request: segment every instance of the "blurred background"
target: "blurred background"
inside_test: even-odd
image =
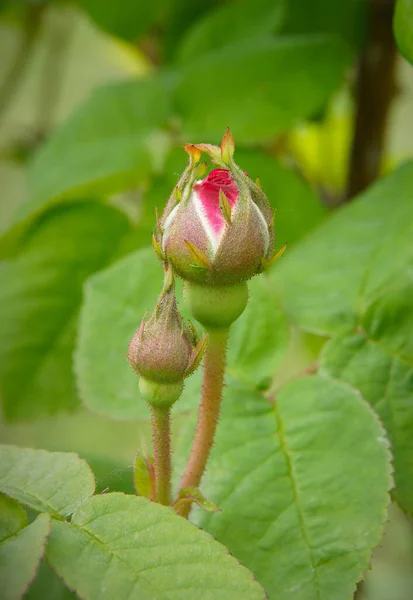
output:
[[[233,127],[236,142],[240,141],[239,161],[250,172],[260,175],[265,191],[274,190],[279,211],[278,240],[294,244],[340,205],[347,202],[381,176],[413,155],[413,68],[397,51],[392,28],[394,2],[387,0],[283,0],[212,0],[195,2],[191,0],[80,0],[74,1],[0,0],[0,234],[12,231],[22,214],[53,198],[85,195],[106,198],[137,222],[144,222],[145,233],[154,227],[153,206],[167,189],[171,189],[186,160],[177,149],[186,141],[218,143],[226,125]],[[172,111],[162,128],[152,127],[150,141],[153,172],[142,177],[130,169],[123,178],[113,179],[110,166],[89,185],[83,182],[63,183],[72,163],[61,160],[55,183],[41,167],[48,164],[44,157],[59,149],[53,141],[65,138],[65,123],[79,124],[73,136],[89,135],[82,130],[82,107],[92,107],[101,87],[141,79],[145,81],[162,72],[167,83],[180,75],[181,68],[185,78],[176,100],[179,110]],[[85,410],[75,397],[69,412],[46,411],[32,421],[24,413],[16,418],[5,413],[0,428],[1,442],[79,453],[91,462],[101,486],[132,491],[131,467],[138,440],[150,438],[144,423],[113,421]],[[413,596],[413,525],[394,505],[381,547],[375,553],[371,569],[357,593],[358,600],[410,600]],[[231,43],[244,44],[247,49],[264,48],[268,35],[291,48],[269,65],[242,58],[235,68],[256,69],[249,74],[258,81],[257,88],[250,89],[232,68]],[[342,45],[331,58],[332,64],[324,64],[315,52],[308,65],[300,63],[300,46],[313,34],[336,36]],[[219,108],[221,100],[234,108],[234,124],[223,121]],[[226,63],[206,62],[216,49],[229,47]],[[294,361],[306,361],[312,349],[303,344],[304,358],[296,353]],[[196,111],[204,97],[211,103],[211,111]],[[234,86],[239,78],[239,89],[227,94],[224,85]],[[200,58],[199,67],[191,68],[193,58]],[[102,153],[111,156],[110,135],[108,146]],[[309,98],[300,106],[300,94]],[[127,109],[114,107],[116,115]],[[286,186],[288,198],[279,193]],[[326,86],[316,86],[322,78]]]

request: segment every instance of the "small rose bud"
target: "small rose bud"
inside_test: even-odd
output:
[[[187,146],[186,149],[190,155],[190,164],[182,176],[172,199],[168,203],[159,225],[157,243],[164,259],[171,264],[178,275],[189,281],[203,285],[229,285],[245,281],[262,271],[265,266],[270,263],[274,245],[273,218],[268,201],[261,189],[233,161],[234,146],[231,134],[227,131],[220,148],[205,144]],[[197,178],[203,165],[198,164],[201,150],[207,153],[218,167],[201,179]]]
[[[143,318],[140,328],[136,331],[129,344],[128,359],[133,369],[144,380],[140,388],[146,399],[153,393],[160,398],[159,402],[163,401],[162,394],[170,389],[172,395],[181,391],[183,379],[192,373],[199,364],[206,344],[206,339],[199,340],[195,328],[185,325],[177,307],[172,269],[166,271],[164,286],[151,316],[146,322]],[[157,384],[151,387],[151,383]]]

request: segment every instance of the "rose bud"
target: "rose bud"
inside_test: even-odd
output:
[[[179,398],[183,388],[183,380],[195,371],[201,360],[206,344],[206,338],[199,339],[194,327],[185,325],[177,306],[172,268],[166,270],[164,286],[152,314],[148,320],[143,319],[140,328],[136,331],[129,344],[128,359],[132,367],[140,377],[139,387],[146,400],[153,405],[160,405],[171,404]]]
[[[204,144],[187,146],[186,150],[190,155],[190,163],[166,207],[158,228],[158,236],[154,241],[155,248],[164,261],[172,264],[174,269],[182,278],[194,283],[211,286],[225,286],[243,282],[265,269],[272,260],[274,240],[272,211],[266,197],[258,185],[251,180],[233,161],[234,146],[232,137],[228,129],[220,148]],[[198,165],[201,150],[208,153],[219,168],[212,170],[206,177],[199,179],[204,165]]]

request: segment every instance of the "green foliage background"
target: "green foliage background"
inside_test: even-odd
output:
[[[150,3],[79,0],[75,2],[2,2],[0,9],[0,171],[2,194],[0,201],[0,389],[2,404],[1,442],[68,453],[74,451],[87,460],[95,473],[97,493],[109,487],[109,495],[93,496],[93,478],[88,467],[74,455],[1,449],[0,491],[0,569],[10,598],[73,598],[54,572],[83,597],[184,598],[170,582],[202,575],[205,586],[190,589],[188,597],[216,598],[217,580],[228,598],[263,598],[262,584],[273,599],[350,599],[376,545],[373,569],[357,592],[357,600],[409,600],[412,588],[413,538],[410,516],[413,511],[413,256],[412,69],[399,56],[396,68],[403,92],[391,108],[381,179],[345,207],[336,208],[344,200],[356,106],[352,95],[354,67],[368,37],[369,9],[364,1],[247,0],[195,3],[189,0],[154,0]],[[141,499],[121,496],[117,492],[133,493],[132,461],[136,449],[150,445],[147,410],[125,357],[127,342],[160,291],[161,270],[149,246],[157,207],[161,210],[186,162],[181,146],[188,141],[218,143],[228,124],[236,140],[236,161],[253,177],[258,176],[276,214],[277,249],[287,241],[287,254],[269,273],[251,282],[249,308],[232,330],[223,416],[203,492],[222,508],[223,513],[194,513],[194,520],[218,542]],[[181,472],[191,436],[201,373],[191,377],[174,412],[176,476]],[[398,0],[393,21],[400,54],[413,63],[413,17],[411,0]],[[137,510],[164,533],[145,538],[113,540],[117,511],[138,532]],[[393,459],[395,488],[391,492],[390,523],[382,539],[391,484],[389,445]],[[168,545],[179,539],[183,554],[168,565]],[[97,592],[106,560],[116,566],[104,572],[108,586],[102,597]],[[259,579],[226,555],[222,543]],[[206,548],[190,566],[195,546]],[[143,580],[140,572],[150,569],[154,576]],[[42,514],[25,513],[21,503]],[[82,562],[78,549],[88,546]]]

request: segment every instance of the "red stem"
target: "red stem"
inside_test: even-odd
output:
[[[198,488],[205,470],[214,439],[219,416],[223,389],[228,329],[223,330],[214,330],[209,332],[209,340],[204,361],[204,376],[201,402],[198,415],[197,427],[185,472],[181,481],[180,488]],[[182,516],[187,517],[192,507],[188,502],[178,507],[177,512]]]
[[[151,407],[152,419],[152,427],[154,451],[155,483],[156,481],[156,501],[161,504],[168,506],[171,504],[171,454],[170,407]]]

